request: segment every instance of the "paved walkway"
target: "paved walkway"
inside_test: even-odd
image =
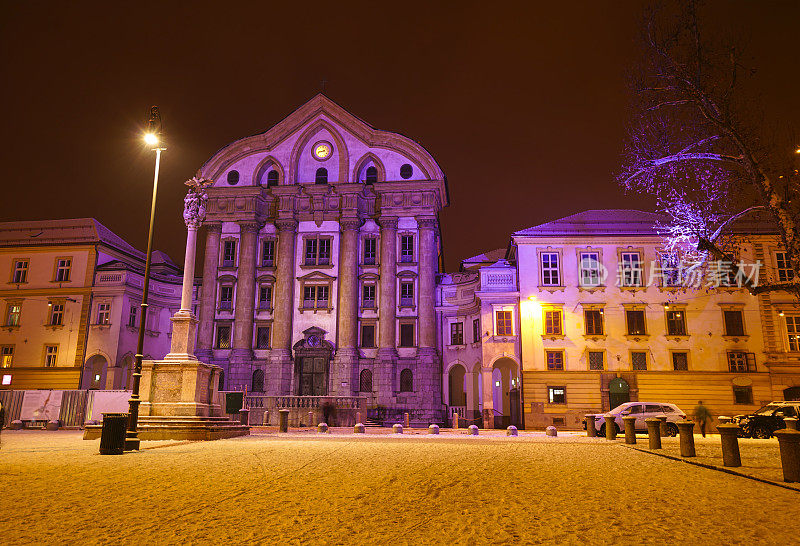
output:
[[[521,437],[445,435],[372,435],[258,434],[249,437],[205,443],[151,442],[140,452],[117,456],[98,455],[99,441],[82,441],[79,432],[3,431],[0,454],[0,541],[4,544],[69,544],[288,543],[465,544],[513,542],[573,544],[788,544],[800,537],[798,492],[628,449],[621,445],[570,434],[548,439],[541,434],[521,433]]]

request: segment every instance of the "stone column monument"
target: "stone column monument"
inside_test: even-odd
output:
[[[162,360],[143,361],[141,392],[142,399],[141,416],[193,416],[208,417],[222,414],[215,401],[221,368],[212,364],[206,364],[197,359],[194,352],[198,320],[192,310],[192,294],[194,275],[197,231],[204,219],[208,196],[205,190],[212,182],[203,179],[193,178],[185,183],[190,188],[184,200],[184,220],[187,227],[187,239],[182,290],[181,307],[171,319],[172,327],[171,350]]]

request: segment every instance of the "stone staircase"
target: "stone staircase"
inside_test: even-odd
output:
[[[137,427],[139,439],[143,441],[166,440],[214,440],[249,435],[250,427],[224,417],[174,416],[140,416]],[[86,425],[83,438],[89,440],[101,438],[102,425]]]

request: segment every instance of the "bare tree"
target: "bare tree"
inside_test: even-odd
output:
[[[798,211],[789,198],[782,173],[791,172],[792,152],[786,143],[778,145],[763,138],[764,123],[753,123],[753,103],[739,93],[742,79],[756,73],[743,65],[741,52],[734,45],[701,35],[696,2],[681,2],[680,13],[671,14],[662,9],[651,11],[646,19],[645,31],[646,53],[634,82],[637,100],[619,183],[627,189],[654,195],[659,212],[667,214],[670,220],[661,227],[667,251],[688,253],[698,261],[735,261],[736,247],[735,224],[756,212],[775,223],[795,274],[791,282],[774,282],[748,287],[754,293],[778,290],[800,293],[800,232],[798,228]]]

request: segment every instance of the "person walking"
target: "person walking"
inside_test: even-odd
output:
[[[705,437],[706,435],[705,431],[707,422],[711,420],[712,418],[710,411],[704,406],[702,401],[698,401],[698,405],[694,408],[694,412],[695,418],[699,424],[702,437]]]

